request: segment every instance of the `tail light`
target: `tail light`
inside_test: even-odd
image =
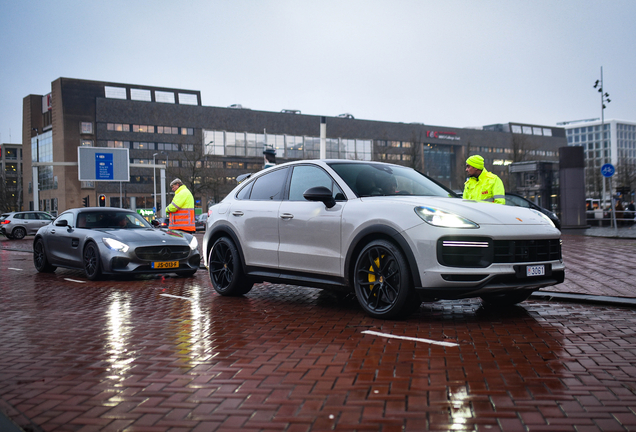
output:
[[[0,223],[1,225],[2,223],[2,225],[11,223],[11,221],[9,220],[2,220]]]

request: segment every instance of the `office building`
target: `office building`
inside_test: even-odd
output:
[[[240,106],[220,107],[202,106],[200,91],[139,85],[60,78],[52,82],[50,92],[44,95],[28,95],[23,102],[24,183],[28,186],[23,197],[25,208],[34,208],[32,162],[39,162],[39,208],[51,211],[59,211],[83,205],[84,197],[94,206],[101,194],[105,195],[107,205],[151,210],[155,204],[154,190],[160,190],[158,170],[150,168],[155,163],[167,167],[166,184],[176,177],[181,178],[193,192],[197,207],[205,211],[208,203],[219,201],[236,185],[236,175],[262,170],[264,148],[275,151],[277,163],[298,159],[319,157],[321,120],[326,119],[326,156],[332,158],[386,161],[414,167],[455,190],[463,190],[465,159],[470,154],[481,154],[485,159],[487,168],[508,180],[508,164],[514,161],[539,159],[558,161],[558,148],[566,145],[564,128],[511,123],[478,128],[457,128],[422,124],[360,120],[349,114],[337,116],[306,115],[297,110],[261,111]],[[128,148],[131,166],[129,182],[78,181],[77,146]]]
[[[0,146],[0,212],[6,212],[22,210],[21,206],[22,200],[22,144],[1,143]]]

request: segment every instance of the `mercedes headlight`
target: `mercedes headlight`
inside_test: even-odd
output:
[[[127,244],[111,238],[104,238],[103,240],[104,244],[111,249],[122,252],[124,253],[128,251],[129,247]]]
[[[191,250],[196,250],[198,246],[198,242],[195,236],[193,234],[192,239],[189,244]]]
[[[467,219],[453,213],[446,212],[446,211],[430,207],[422,207],[415,207],[415,211],[418,216],[426,222],[431,225],[439,227],[452,228],[479,228],[479,225]]]

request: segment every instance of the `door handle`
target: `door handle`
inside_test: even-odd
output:
[[[245,214],[241,211],[236,211],[232,212],[232,215],[235,216],[239,217],[244,215]]]
[[[289,220],[294,218],[293,214],[287,213],[282,213],[280,216],[280,218],[284,220]]]

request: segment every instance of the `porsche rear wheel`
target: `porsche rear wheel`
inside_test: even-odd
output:
[[[43,273],[50,273],[55,271],[56,267],[50,264],[46,256],[43,239],[38,239],[35,243],[33,249],[33,255],[34,265],[37,271]]]
[[[360,253],[355,264],[354,287],[358,301],[367,314],[377,318],[388,319],[396,319],[401,318],[413,311],[409,304],[409,299],[416,299],[412,290],[409,268],[402,252],[391,242],[384,240],[375,240],[366,245]]]
[[[226,237],[221,237],[215,242],[209,255],[208,264],[210,279],[215,290],[220,294],[224,296],[239,296],[245,294],[251,290],[253,284],[247,281],[243,273],[239,254],[237,249],[232,240]]]
[[[101,276],[101,260],[98,248],[96,244],[91,242],[86,245],[84,250],[83,255],[84,270],[86,275],[89,280],[98,280]]]

